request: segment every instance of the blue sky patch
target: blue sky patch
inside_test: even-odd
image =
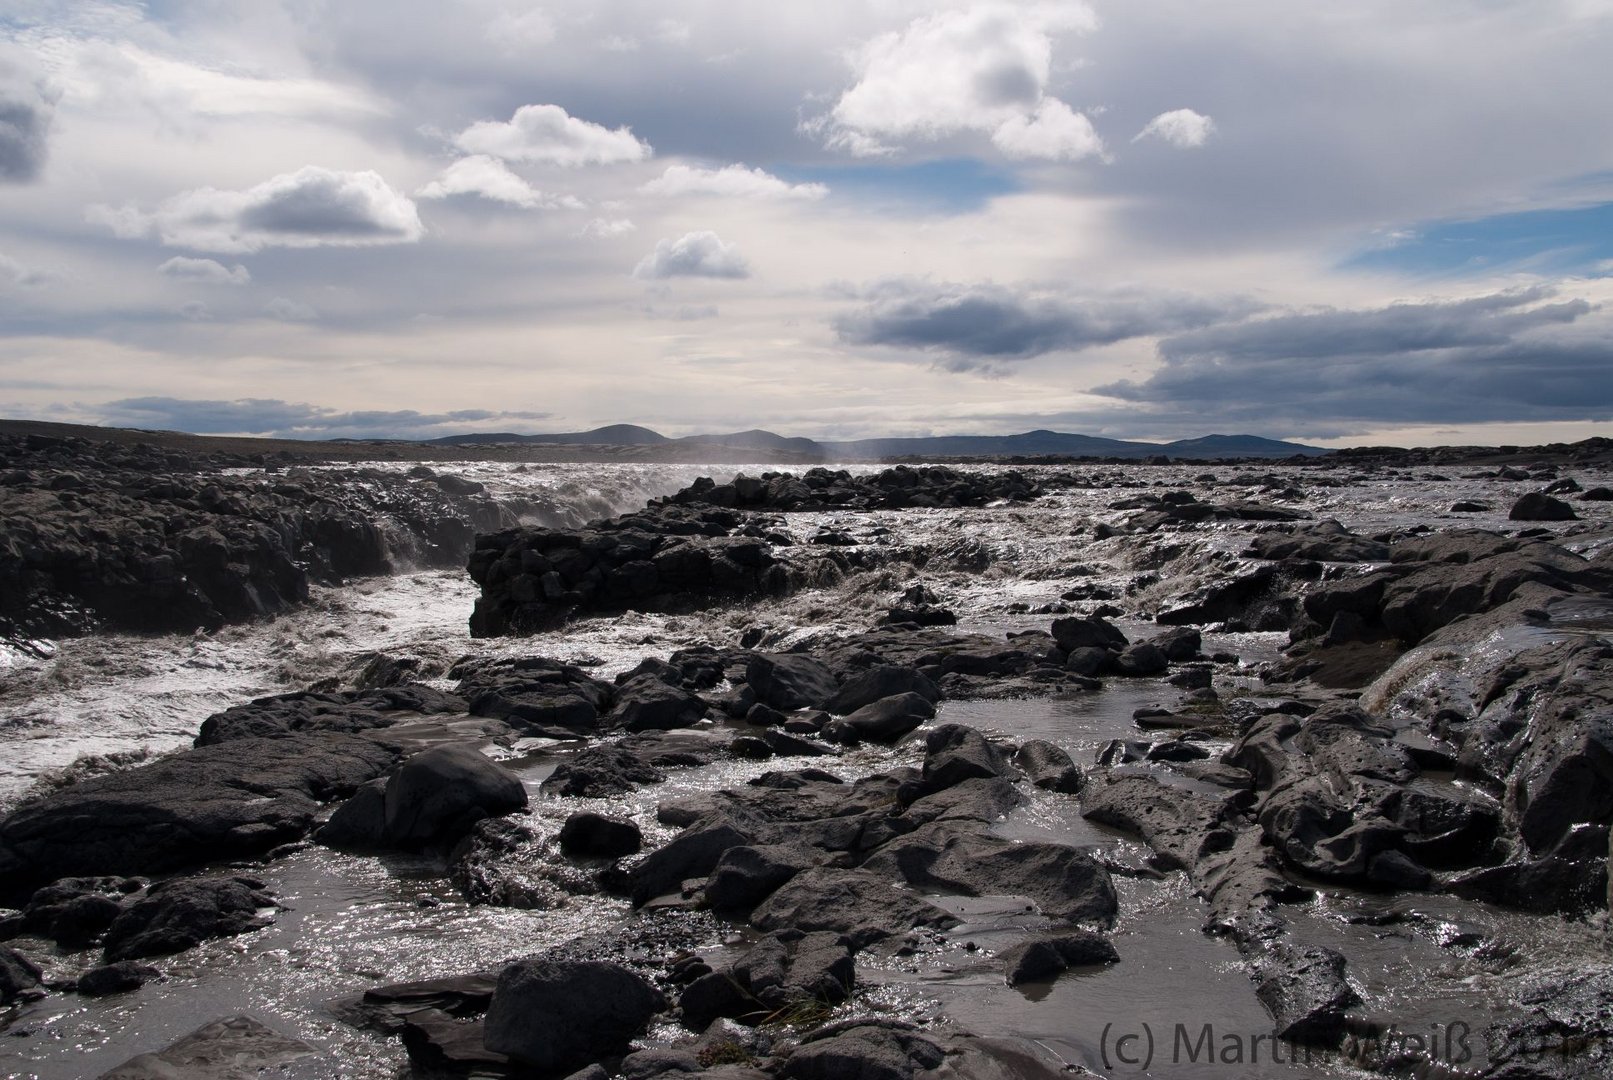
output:
[[[831,189],[831,198],[846,198],[911,212],[971,212],[984,206],[991,198],[1020,191],[1021,186],[1012,172],[973,158],[950,158],[903,165],[857,165],[796,168],[780,167],[770,171],[793,183],[823,183]]]
[[[1416,229],[1414,234],[1394,245],[1360,253],[1344,263],[1345,268],[1400,271],[1435,276],[1457,276],[1515,270],[1555,274],[1602,274],[1613,259],[1613,202],[1579,208],[1520,212],[1472,220],[1435,223]]]

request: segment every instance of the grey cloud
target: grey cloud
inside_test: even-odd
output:
[[[308,165],[293,173],[281,174],[241,192],[200,187],[169,198],[149,214],[133,207],[91,206],[85,213],[90,222],[108,226],[119,238],[132,239],[154,232],[164,244],[214,252],[249,253],[272,247],[366,246],[419,241],[424,232],[414,202],[393,189],[374,171],[346,172]]]
[[[158,273],[180,281],[204,284],[245,285],[251,282],[251,276],[247,268],[239,264],[229,268],[214,260],[176,256],[165,261],[157,267]]]
[[[1185,334],[1160,342],[1161,367],[1145,381],[1123,381],[1093,389],[1094,393],[1166,411],[1184,410],[1225,422],[1279,423],[1289,430],[1322,424],[1337,427],[1540,419],[1603,419],[1613,414],[1613,329],[1603,320],[1586,320],[1594,308],[1581,299],[1541,304],[1551,294],[1539,289],[1501,293],[1467,300],[1293,314]]]
[[[1209,300],[1166,293],[1136,291],[1080,296],[991,285],[969,285],[895,282],[876,288],[872,300],[861,310],[834,320],[838,337],[851,344],[884,346],[942,354],[951,358],[950,367],[967,368],[985,361],[1023,359],[1059,350],[1079,350],[1139,337],[1170,333],[1249,315],[1255,308],[1248,300]]]
[[[9,51],[0,51],[0,183],[25,183],[35,180],[42,170],[46,157],[48,136],[56,100],[43,81],[31,73],[20,56]]]
[[[306,403],[295,403],[277,399],[204,400],[154,396],[120,399],[94,407],[104,424],[178,430],[201,434],[231,433],[290,438],[417,438],[463,432],[470,426],[498,422],[527,422],[546,419],[551,414],[539,412],[506,412],[477,409],[458,410],[432,414],[409,410],[375,410],[343,411]]]
[[[733,245],[725,243],[715,232],[699,230],[675,239],[667,238],[659,241],[654,251],[643,258],[636,266],[632,276],[642,279],[661,279],[677,277],[697,277],[739,279],[750,277],[749,264]]]

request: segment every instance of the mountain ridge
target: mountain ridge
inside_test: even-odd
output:
[[[1214,434],[1165,443],[1125,440],[1040,429],[1012,435],[954,435],[878,438],[855,440],[821,440],[784,436],[761,428],[729,433],[669,437],[639,425],[615,424],[587,431],[548,434],[482,433],[441,437],[424,441],[429,445],[682,445],[782,451],[825,460],[942,457],[1106,457],[1139,458],[1158,456],[1203,458],[1320,456],[1328,451],[1298,443],[1245,434]]]

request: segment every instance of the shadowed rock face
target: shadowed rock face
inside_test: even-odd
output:
[[[512,517],[478,491],[447,492],[440,485],[373,470],[245,476],[221,474],[222,467],[251,465],[250,461],[77,440],[0,436],[0,637],[65,636],[103,627],[135,631],[186,632],[278,613],[307,599],[310,584],[390,572],[397,557],[432,566],[455,565],[469,553],[475,533],[508,525]]]
[[[568,1070],[580,1068],[626,1045],[666,1004],[661,992],[630,970],[616,963],[537,959],[510,965],[500,976],[489,1007],[483,1040],[487,1049],[544,1071],[562,1075]]]
[[[187,751],[145,766],[90,779],[20,807],[0,823],[0,891],[15,899],[50,881],[75,875],[158,873],[219,860],[250,857],[306,836],[322,803],[349,795],[361,784],[388,771],[401,756],[396,748],[359,736],[332,733],[271,739],[248,738]]]

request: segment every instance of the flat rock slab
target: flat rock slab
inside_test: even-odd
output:
[[[314,1065],[321,1052],[306,1043],[281,1035],[248,1016],[238,1015],[213,1022],[154,1053],[142,1054],[102,1074],[98,1080],[258,1080],[268,1070],[299,1064]]]

